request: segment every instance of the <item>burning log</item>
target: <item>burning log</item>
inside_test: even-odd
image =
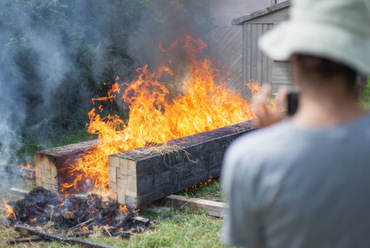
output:
[[[27,233],[41,237],[42,239],[49,240],[53,240],[61,242],[63,242],[71,244],[78,244],[84,246],[82,247],[99,248],[114,248],[114,247],[107,245],[97,243],[80,239],[78,238],[73,238],[69,237],[61,236],[54,234],[47,233],[43,231],[38,230],[34,228],[24,226],[20,225],[16,225],[15,228],[16,231],[23,233],[27,232]]]
[[[124,204],[128,206],[137,208],[169,195],[186,189],[201,182],[204,182],[212,178],[219,177],[223,155],[229,144],[243,133],[253,130],[253,126],[251,121],[247,121],[242,123],[176,139],[168,142],[167,147],[176,147],[179,149],[165,149],[161,150],[157,148],[145,147],[109,156],[109,166],[110,190],[115,193],[119,203]]]
[[[69,182],[69,180],[74,180],[68,174],[68,166],[74,162],[78,158],[86,151],[93,149],[93,147],[97,145],[97,140],[88,141],[49,149],[35,153],[34,157],[36,172],[36,185],[56,193],[59,192],[59,185],[62,183]]]
[[[121,204],[137,208],[210,179],[219,177],[223,155],[228,145],[236,138],[246,132],[254,130],[253,121],[245,122],[221,128],[168,141],[166,146],[154,147],[144,147],[109,156],[109,188],[111,192],[110,197],[115,199]],[[68,173],[69,165],[73,163],[82,153],[94,148],[98,141],[94,140],[46,150],[35,153],[36,177],[36,184],[54,192],[59,192],[61,184],[73,182],[75,178],[71,177]],[[87,182],[78,182],[82,184]]]

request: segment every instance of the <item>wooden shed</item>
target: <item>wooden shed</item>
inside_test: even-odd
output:
[[[241,55],[242,59],[241,63],[242,69],[242,82],[257,81],[261,83],[268,82],[272,83],[274,91],[280,86],[292,83],[291,82],[291,75],[288,64],[283,61],[274,61],[268,58],[258,47],[258,40],[262,35],[281,23],[283,21],[287,20],[289,16],[289,8],[291,4],[290,1],[285,1],[263,9],[237,18],[232,20],[232,25],[242,26],[242,53]]]
[[[229,72],[229,83],[233,89],[241,92],[245,96],[247,93],[245,85],[248,81],[243,80],[243,65],[242,61],[243,57],[243,49],[244,44],[243,39],[243,25],[233,25],[232,20],[236,17],[244,15],[242,14],[251,13],[277,4],[282,0],[210,0],[210,6],[213,19],[213,27],[209,43],[212,60],[217,63],[219,62],[223,66],[225,71]]]

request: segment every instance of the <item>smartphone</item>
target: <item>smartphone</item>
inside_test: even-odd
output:
[[[296,112],[298,108],[299,102],[299,92],[296,92],[292,91],[294,92],[289,92],[287,95],[287,115],[289,116],[293,116]]]

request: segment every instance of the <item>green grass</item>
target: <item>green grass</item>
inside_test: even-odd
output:
[[[219,236],[221,220],[218,218],[208,216],[205,212],[194,212],[190,210],[178,211],[180,210],[173,210],[169,212],[172,214],[172,218],[163,219],[154,229],[154,230],[135,235],[129,240],[124,242],[121,247],[146,247],[222,247]]]
[[[211,200],[216,201],[222,201],[221,185],[219,179],[215,179],[210,182],[210,183],[206,185],[202,184],[198,185],[195,189],[188,189],[184,191],[177,193],[180,195],[189,197],[194,198],[198,198]]]
[[[54,147],[63,146],[65,145],[77,143],[97,138],[97,135],[93,135],[87,132],[88,131],[84,129],[82,130],[77,130],[77,131],[64,134],[57,137],[53,137],[47,142],[47,146],[50,147]]]
[[[364,88],[362,92],[361,101],[362,106],[367,109],[370,109],[370,78],[368,81],[367,87]]]
[[[141,233],[134,234],[128,239],[123,239],[119,237],[107,237],[99,232],[90,236],[87,240],[99,243],[110,245],[114,247],[207,247],[223,247],[220,237],[220,231],[222,219],[210,216],[203,211],[195,212],[189,209],[179,210],[178,209],[158,208],[149,206],[148,208],[139,211],[140,215],[151,220],[154,224],[148,229]],[[76,245],[72,246],[67,244],[56,242],[40,242],[24,245],[7,246],[6,241],[19,235],[14,231],[13,227],[6,228],[0,225],[0,247],[32,247],[39,248],[44,247],[61,248],[70,247],[79,248],[82,246]],[[215,179],[208,184],[200,187],[178,193],[181,195],[206,199],[221,200],[221,188],[219,179]],[[2,216],[6,215],[3,212]],[[162,211],[157,211],[159,209]]]
[[[184,210],[171,209],[158,212],[148,210],[141,210],[139,214],[154,221],[158,221],[150,229],[138,234],[134,234],[128,239],[122,239],[118,237],[105,237],[102,233],[97,233],[90,236],[89,240],[95,242],[107,244],[116,247],[224,247],[219,238],[222,219],[209,216],[204,212],[194,212],[188,209]],[[178,194],[189,197],[207,199],[218,201],[222,200],[220,180],[216,179],[205,185],[199,185],[195,188],[191,188]],[[18,235],[12,227],[7,228],[0,225],[0,247],[33,247],[37,248],[42,247],[60,248],[71,247],[78,248],[82,246],[76,245],[72,246],[67,244],[56,242],[45,242],[12,246],[7,246],[5,241]],[[57,138],[54,138],[48,141],[48,146],[52,147],[75,143],[87,140],[94,138],[84,130],[62,135]],[[361,104],[366,108],[370,109],[370,80],[367,86],[362,93]],[[29,144],[32,149],[39,149],[38,144]]]
[[[87,240],[110,245],[116,247],[223,247],[219,237],[220,233],[221,219],[209,216],[204,212],[197,212],[187,209],[183,210],[172,209],[159,212],[145,210],[141,210],[139,214],[156,222],[150,229],[138,234],[133,234],[130,238],[125,240],[118,237],[106,237],[102,234],[98,232],[90,236]],[[23,158],[28,158],[26,161],[32,162],[30,158],[36,152],[51,147],[55,147],[84,141],[96,138],[90,134],[85,130],[77,130],[58,135],[55,135],[41,145],[35,141],[25,142],[23,147],[19,151],[17,155]],[[11,246],[6,245],[6,241],[19,235],[12,227],[5,227],[0,224],[0,247],[33,247],[37,248],[46,247],[58,248],[73,247],[77,248],[82,246],[76,245],[72,246],[64,243],[54,242],[38,242],[22,244]],[[203,184],[196,187],[179,193],[184,196],[221,201],[221,188],[218,178],[205,185]],[[0,218],[6,214],[0,214]]]
[[[5,248],[5,247],[14,248],[23,248],[27,247],[40,248],[48,247],[49,248],[83,248],[79,245],[71,245],[63,243],[57,242],[37,242],[27,243],[15,245],[8,245],[6,242],[11,239],[17,238],[19,237],[19,233],[15,231],[14,232],[14,228],[8,228],[1,225],[0,226],[0,247]]]
[[[146,230],[142,233],[134,234],[128,239],[123,239],[119,237],[107,237],[99,232],[90,236],[87,240],[99,243],[110,245],[116,247],[200,247],[224,247],[220,240],[220,229],[222,220],[208,215],[204,211],[194,212],[188,209],[183,210],[171,209],[162,211],[159,213],[152,211],[144,210],[140,211],[141,215],[152,220],[156,220],[157,224],[153,224],[151,228]],[[7,240],[19,235],[14,231],[12,227],[8,228],[0,226],[0,247],[34,247],[38,248],[45,247],[73,247],[78,248],[83,246],[76,245],[72,246],[67,244],[55,242],[38,242],[32,244],[11,246],[6,245]]]
[[[204,212],[194,212],[187,210],[182,211],[173,209],[174,210],[164,211],[157,215],[157,218],[161,218],[165,216],[170,216],[159,221],[159,223],[152,228],[142,233],[132,235],[130,239],[112,238],[103,237],[101,234],[91,238],[90,241],[103,242],[112,246],[119,247],[200,247],[222,247],[219,236],[221,219],[209,216]],[[147,216],[153,217],[153,214],[147,212],[142,215]]]
[[[15,155],[17,157],[12,160],[17,162],[20,164],[26,162],[33,164],[33,155],[37,152],[48,148],[62,146],[66,145],[85,141],[97,138],[97,136],[92,134],[88,133],[86,129],[81,129],[83,130],[70,131],[62,134],[54,135],[48,140],[44,142],[40,143],[34,139],[30,139],[24,138],[22,145],[17,151]]]

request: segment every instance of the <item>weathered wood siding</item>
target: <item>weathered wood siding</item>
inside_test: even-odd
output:
[[[259,23],[257,24],[253,24],[243,25],[244,35],[244,52],[243,71],[243,81],[246,82],[250,81],[267,82],[271,82],[271,81],[272,61],[266,57],[258,47],[258,38],[263,34],[267,32],[272,29],[273,23]]]
[[[211,35],[212,41],[210,45],[211,56],[216,64],[220,61],[224,73],[229,73],[229,76],[228,76],[230,87],[235,90],[239,90],[243,87],[242,76],[242,44],[243,46],[242,37],[243,39],[242,29],[239,25],[234,27],[218,27],[213,29]]]
[[[274,0],[211,0],[210,5],[213,18],[213,24],[216,26],[231,26],[231,22],[235,17],[245,15],[271,6]]]
[[[283,21],[288,19],[289,15],[289,8],[288,7],[254,18],[250,19],[242,23],[243,29],[243,57],[242,61],[243,79],[244,82],[253,81],[257,81],[261,83],[270,82],[273,84],[273,89],[275,90],[282,85],[290,84],[291,80],[291,73],[289,69],[289,65],[285,63],[273,61],[261,52],[258,46],[258,41],[261,36],[278,25]]]
[[[214,63],[220,62],[221,66],[223,66],[223,72],[229,73],[228,80],[230,88],[240,92],[245,96],[247,94],[245,85],[248,81],[243,81],[243,65],[242,61],[243,49],[243,27],[240,25],[232,25],[232,20],[237,16],[244,15],[271,6],[274,0],[211,0],[211,10],[213,18],[213,23],[214,27],[211,33],[211,37],[209,46],[212,59]]]
[[[283,21],[288,19],[290,3],[285,0],[211,0],[211,11],[213,15],[213,22],[214,28],[211,34],[210,50],[212,59],[216,64],[219,60],[223,66],[224,71],[229,72],[229,83],[232,88],[242,93],[243,96],[248,96],[248,91],[246,85],[249,81],[268,82],[272,82],[274,90],[283,84],[287,84],[291,81],[290,74],[287,70],[288,66],[280,62],[275,62],[267,58],[258,48],[258,41],[259,37]],[[234,20],[240,25],[231,25],[234,18],[245,14],[243,16]]]
[[[292,83],[292,75],[291,64],[286,62],[275,62],[274,60],[272,70],[272,80],[269,82],[272,82],[273,90],[276,91],[279,87],[284,85],[288,85]]]

